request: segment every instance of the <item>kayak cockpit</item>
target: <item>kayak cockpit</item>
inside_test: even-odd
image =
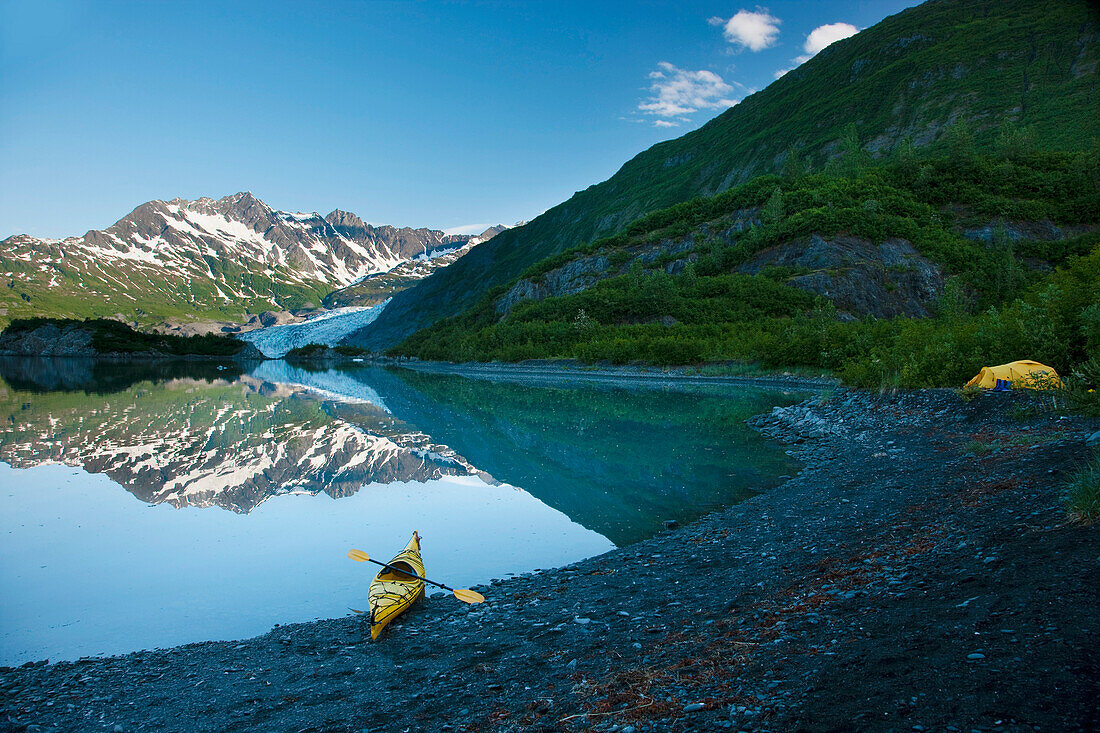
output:
[[[416,571],[409,563],[402,561],[391,563],[392,569],[389,567],[385,568],[378,574],[377,579],[385,581],[414,581],[417,577]]]

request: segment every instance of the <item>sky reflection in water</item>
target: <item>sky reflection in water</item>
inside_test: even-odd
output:
[[[665,518],[686,521],[770,485],[795,469],[784,453],[744,427],[744,418],[802,396],[733,388],[673,390],[595,386],[544,388],[375,368],[310,372],[272,361],[244,375],[202,372],[197,379],[164,367],[138,367],[130,376],[79,363],[30,364],[0,362],[0,462],[0,570],[0,663],[129,651],[201,640],[249,637],[281,623],[337,616],[362,605],[371,570],[343,558],[350,546],[387,558],[402,547],[413,529],[421,531],[428,576],[459,586],[581,559],[659,531]]]

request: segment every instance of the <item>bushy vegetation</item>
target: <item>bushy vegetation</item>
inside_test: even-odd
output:
[[[885,166],[860,165],[844,174],[765,175],[716,197],[697,199],[646,215],[618,235],[578,247],[529,268],[521,277],[536,283],[557,268],[586,255],[606,255],[613,274],[585,291],[565,296],[521,301],[501,318],[500,298],[517,280],[492,290],[471,310],[414,334],[390,353],[461,361],[567,357],[593,361],[687,364],[728,360],[754,361],[770,367],[807,367],[833,370],[850,383],[874,387],[959,385],[984,365],[1028,357],[1051,364],[1064,373],[1100,352],[1100,235],[1092,233],[1049,241],[1022,239],[1028,226],[1096,225],[1100,220],[1100,156],[1090,153],[1068,154],[1007,150],[999,155],[925,158],[902,157]],[[878,243],[890,238],[905,239],[950,277],[932,319],[840,319],[831,302],[786,285],[793,273],[778,267],[751,276],[736,269],[762,250],[777,244],[802,241],[812,235],[851,235]],[[644,263],[633,255],[649,242],[690,241],[691,252],[674,255],[688,263],[675,275],[667,274],[663,258]],[[739,233],[728,231],[732,217],[747,215],[759,224]]]
[[[1100,460],[1094,459],[1083,466],[1070,477],[1065,486],[1067,508],[1073,517],[1085,524],[1091,524],[1100,519]]]
[[[137,354],[154,352],[167,355],[180,356],[195,355],[232,357],[241,352],[245,345],[242,341],[232,338],[210,334],[187,337],[140,332],[123,323],[107,319],[91,319],[86,321],[71,319],[33,318],[13,320],[2,333],[13,335],[31,331],[50,324],[61,330],[78,329],[91,333],[92,346],[99,353]]]

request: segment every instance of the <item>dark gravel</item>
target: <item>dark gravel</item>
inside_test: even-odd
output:
[[[491,585],[483,606],[466,608],[450,597],[427,599],[372,644],[358,617],[288,626],[244,642],[212,642],[111,658],[0,670],[0,730],[237,730],[306,731],[575,730],[634,731],[729,730],[1068,731],[1100,728],[1097,601],[1100,584],[1100,529],[1069,522],[1059,484],[1087,454],[1084,439],[1099,428],[1097,421],[1037,414],[1023,395],[986,394],[966,404],[948,390],[878,396],[843,392],[754,419],[757,428],[790,444],[808,465],[800,475],[768,493],[679,530],[568,567]],[[994,448],[983,456],[966,453],[973,440]]]

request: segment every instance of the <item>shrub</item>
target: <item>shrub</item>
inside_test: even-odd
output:
[[[1065,499],[1068,511],[1076,520],[1089,525],[1100,519],[1100,461],[1093,459],[1083,466],[1071,476],[1065,485]]]

